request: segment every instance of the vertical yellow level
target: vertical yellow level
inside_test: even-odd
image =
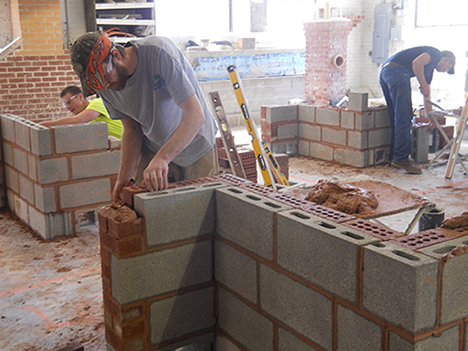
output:
[[[252,139],[251,141],[261,172],[265,185],[274,188],[276,191],[276,187],[265,152],[260,143],[254,121],[251,119],[247,103],[243,94],[240,78],[237,73],[236,66],[232,65],[227,68],[234,90],[236,97],[242,113],[247,130]]]

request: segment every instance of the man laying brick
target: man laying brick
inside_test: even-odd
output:
[[[83,123],[104,122],[108,124],[108,134],[117,138],[122,139],[123,127],[121,121],[110,119],[107,111],[100,98],[96,98],[90,101],[85,98],[80,88],[74,85],[70,85],[63,89],[60,95],[63,106],[75,115],[51,121],[46,121],[39,124],[48,127],[60,125],[75,124]]]
[[[122,189],[132,177],[152,191],[168,188],[168,176],[176,181],[193,179],[217,174],[218,168],[217,152],[215,142],[216,124],[191,66],[174,43],[165,37],[150,36],[139,40],[130,40],[125,47],[113,44],[104,33],[94,32],[85,34],[78,38],[70,49],[73,69],[80,78],[85,95],[99,93],[112,119],[121,119],[124,129],[122,144],[122,155],[119,173],[112,195],[113,201],[118,201]]]

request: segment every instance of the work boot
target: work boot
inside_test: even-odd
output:
[[[393,161],[392,160],[391,165],[396,168],[403,169],[409,173],[412,174],[422,174],[422,169],[415,165],[414,160],[408,159],[404,161]]]

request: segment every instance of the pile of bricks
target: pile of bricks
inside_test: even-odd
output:
[[[285,153],[311,157],[329,161],[335,161],[341,164],[357,167],[366,167],[382,163],[386,161],[391,138],[391,127],[386,108],[374,108],[361,111],[354,111],[346,108],[326,107],[321,107],[313,105],[302,104],[302,105],[268,106],[263,106],[261,120],[262,139],[270,144],[274,153]]]
[[[464,283],[468,276],[468,228],[445,231],[432,230],[408,236],[362,219],[307,202],[231,175],[226,175],[174,184],[172,189],[152,193],[132,188],[129,192],[135,213],[133,223],[118,223],[110,210],[100,211],[100,230],[102,249],[106,335],[109,350],[173,350],[182,346],[197,343],[206,351],[214,341],[217,350],[428,350],[465,350],[468,343],[468,286]]]
[[[50,239],[57,236],[72,235],[78,232],[87,224],[93,224],[96,209],[110,201],[110,193],[118,172],[120,160],[120,140],[108,138],[107,123],[98,123],[58,126],[50,129],[25,119],[9,114],[3,114],[1,120],[3,143],[3,156],[6,179],[6,190],[9,208],[44,239]]]
[[[256,159],[254,150],[246,147],[237,147],[237,151],[239,155],[243,167],[246,175],[246,179],[253,182],[257,182],[257,176]],[[228,160],[227,153],[222,141],[222,137],[217,137],[216,142],[218,154],[219,165],[222,171],[227,173],[231,173],[230,165]]]

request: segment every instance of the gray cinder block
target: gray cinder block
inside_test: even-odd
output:
[[[173,291],[186,287],[211,281],[213,276],[212,265],[212,240],[204,241],[153,252],[143,255],[125,259],[117,259],[113,254],[111,259],[112,281],[112,295],[120,304],[124,304]]]
[[[363,112],[361,113],[355,113],[355,129],[360,131],[367,130],[374,128],[374,120],[375,120],[373,112]]]
[[[120,159],[121,153],[119,149],[115,151],[108,151],[71,157],[72,173],[72,179],[75,180],[117,174],[120,166]]]
[[[286,139],[295,138],[299,135],[298,128],[298,124],[296,123],[297,124],[287,125],[280,125],[278,128],[278,139]]]
[[[15,116],[10,114],[2,114],[1,116],[2,136],[4,139],[12,142],[16,142],[15,131],[15,121],[19,118]]]
[[[316,106],[310,105],[298,105],[298,120],[301,121],[311,123],[315,123],[315,116]]]
[[[5,163],[11,166],[14,166],[14,158],[13,153],[14,155],[13,148],[10,144],[4,143],[3,144],[3,154]]]
[[[34,189],[32,181],[25,177],[20,174],[19,175],[20,196],[30,204],[34,204]]]
[[[19,183],[18,174],[13,168],[6,166],[5,169],[6,179],[6,183],[7,187],[14,191],[14,192],[19,193]]]
[[[350,350],[369,351],[380,350],[381,346],[382,331],[382,327],[339,304],[338,303],[337,314],[337,350]]]
[[[442,334],[437,336],[431,335],[428,337],[413,344],[394,333],[390,331],[389,334],[388,351],[408,351],[435,350],[439,351],[446,350],[460,350],[460,337],[459,324],[449,329],[444,330]]]
[[[356,302],[357,274],[358,270],[357,262],[359,247],[371,243],[375,243],[380,240],[371,236],[343,226],[336,223],[299,210],[293,210],[279,213],[277,223],[277,256],[278,265],[316,285],[342,298],[352,302]]]
[[[38,211],[30,205],[29,210],[29,217],[30,219],[29,224],[33,230],[37,232],[46,240],[51,239],[58,236],[69,235],[73,235],[73,227],[70,213],[56,213],[44,214]]]
[[[303,123],[299,125],[299,137],[311,140],[320,141],[321,139],[321,127],[311,125]]]
[[[331,108],[323,107],[317,107],[316,112],[316,122],[317,124],[339,126],[340,124],[340,110]]]
[[[214,326],[216,320],[213,316],[214,298],[214,288],[210,287],[203,289],[189,292],[153,302],[150,308],[151,344],[158,345],[165,341],[174,339],[190,333],[196,332]]]
[[[22,148],[27,151],[31,150],[30,138],[30,134],[29,133],[30,127],[27,120],[23,119],[24,118],[20,118],[15,120],[15,128],[16,144]]]
[[[49,212],[53,212],[57,211],[56,197],[55,188],[53,187],[44,188],[34,183],[34,193],[35,199],[34,203],[36,208],[45,213]]]
[[[141,216],[145,217],[147,242],[148,246],[154,246],[214,233],[215,229],[215,213],[214,188],[208,188],[192,186],[191,187],[181,188],[173,190],[138,194],[134,196],[134,203],[135,211]],[[225,183],[220,183],[219,187],[224,187]]]
[[[216,338],[215,342],[215,346],[214,350],[231,351],[241,351],[241,349],[240,349],[236,346],[229,340],[226,337],[218,335]]]
[[[286,121],[296,121],[298,118],[298,105],[286,105],[284,106],[270,106],[266,108],[266,123],[272,123]]]
[[[110,201],[111,183],[109,178],[101,179],[59,186],[59,195],[61,207],[65,209],[101,203]]]
[[[260,264],[260,293],[261,309],[320,346],[328,350],[332,350],[332,302],[322,294],[280,273],[265,265]]]
[[[37,181],[37,160],[35,156],[29,155],[28,156],[28,171],[29,179],[30,177],[33,181]]]
[[[216,195],[216,215],[217,234],[237,244],[258,255],[271,260],[273,259],[273,239],[274,219],[275,213],[292,208],[259,195],[254,194],[239,188],[230,187],[217,190]]]
[[[249,350],[263,350],[268,351],[273,350],[273,322],[268,319],[261,314],[244,303],[220,287],[218,291],[218,303],[219,317],[218,321],[219,327],[231,336],[238,342]]]
[[[279,327],[278,330],[278,351],[292,351],[290,350],[299,351],[315,351],[316,349],[310,345],[305,343],[297,338],[297,337],[288,331],[283,328]]]
[[[216,280],[248,300],[256,304],[257,302],[257,277],[256,260],[247,255],[216,239],[215,244],[215,276]]]
[[[36,126],[31,126],[30,131],[31,148],[31,152],[35,155],[40,157],[52,155],[52,140],[51,131],[49,128],[38,125],[34,125]]]
[[[14,149],[13,147],[14,167],[15,169],[20,172],[27,175],[28,173],[28,162],[27,153],[15,147]]]
[[[441,323],[444,324],[464,318],[468,315],[468,286],[466,283],[468,280],[468,254],[463,254],[450,257],[449,255],[443,260],[442,271],[441,308]],[[437,259],[442,259],[443,256],[450,253],[456,247],[468,245],[468,237],[463,237],[448,241],[435,245],[420,250],[421,252]]]
[[[43,185],[48,184],[57,183],[55,182],[65,181],[69,180],[68,163],[67,158],[63,157],[59,158],[47,159],[41,160],[37,160],[37,175],[38,183]]]
[[[78,152],[104,149],[108,149],[108,133],[107,124],[103,122],[99,122],[95,123],[59,126],[53,127],[55,138],[55,150],[57,154],[71,153]]]
[[[366,92],[350,92],[348,95],[349,99],[347,105],[348,109],[356,111],[364,111],[368,109],[368,93]]]
[[[404,248],[388,242],[381,242],[364,247],[363,298],[363,308],[383,319],[397,326],[401,326],[413,334],[436,326],[438,277],[439,267],[438,261],[425,255]]]

